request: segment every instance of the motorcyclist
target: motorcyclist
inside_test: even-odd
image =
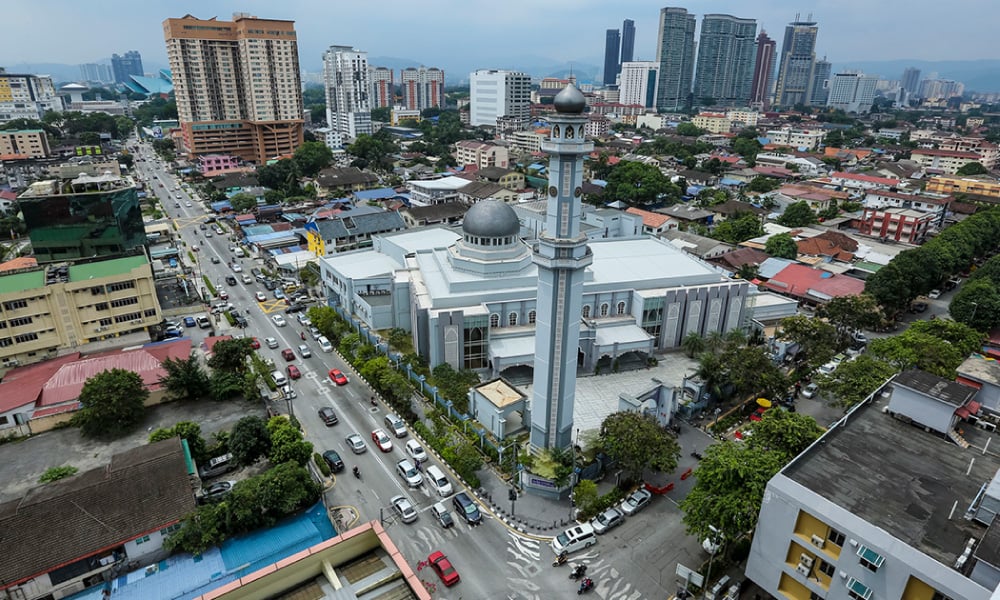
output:
[[[590,578],[586,578],[581,582],[578,594],[588,590],[592,588],[594,584],[593,580]]]
[[[352,469],[352,471],[355,477],[360,478],[360,473],[359,468],[358,466],[354,466]]]

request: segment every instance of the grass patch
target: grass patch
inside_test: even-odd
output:
[[[207,275],[203,275],[202,278],[212,296],[217,296],[217,292],[215,287],[212,283]]]
[[[197,260],[195,256],[192,251],[188,251],[187,253],[192,263],[192,264],[196,264]]]

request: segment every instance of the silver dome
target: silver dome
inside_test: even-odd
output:
[[[491,238],[497,238],[518,234],[520,230],[519,220],[514,210],[506,203],[496,200],[483,200],[472,206],[464,216],[463,227],[463,232],[468,235]]]
[[[584,95],[575,85],[571,83],[556,95],[553,102],[556,112],[570,114],[581,114],[584,110],[586,106],[586,101]]]

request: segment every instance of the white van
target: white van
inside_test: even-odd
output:
[[[243,249],[239,247],[236,247],[234,251],[234,255],[239,258],[241,258],[245,257],[245,253]]]
[[[441,470],[437,466],[431,465],[425,469],[425,481],[429,482],[431,488],[435,490],[440,496],[445,497],[449,496],[453,491],[450,482]]]
[[[408,434],[405,423],[401,418],[389,412],[384,418],[384,422],[389,431],[396,437],[399,438],[406,437]]]
[[[272,378],[277,387],[283,386],[288,382],[283,372],[279,370],[274,370],[271,374]]]
[[[327,353],[332,352],[333,347],[328,338],[324,336],[320,336],[317,341],[318,341],[321,351]]]
[[[597,538],[593,528],[590,524],[586,523],[577,525],[566,530],[558,535],[552,540],[551,545],[553,551],[557,556],[563,553],[572,553],[589,547],[597,543]]]

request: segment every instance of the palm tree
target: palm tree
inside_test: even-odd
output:
[[[718,331],[713,331],[708,334],[705,341],[706,345],[706,349],[715,354],[722,350],[726,342],[724,334]]]
[[[714,352],[707,351],[700,354],[698,358],[699,363],[694,373],[695,377],[703,383],[704,389],[710,393],[717,401],[721,401],[723,384],[726,383],[726,374],[722,357]]]
[[[740,347],[747,344],[748,337],[745,331],[737,327],[726,332],[725,336],[726,344],[730,346]]]
[[[698,332],[692,331],[683,338],[681,343],[681,347],[685,352],[689,358],[693,358],[698,354],[704,352],[706,348],[706,344],[705,340]]]

